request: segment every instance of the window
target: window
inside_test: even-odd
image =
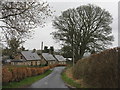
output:
[[[21,58],[22,59],[23,59],[22,55]]]

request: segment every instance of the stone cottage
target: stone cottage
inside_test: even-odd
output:
[[[28,51],[21,51],[23,52],[19,53],[15,56],[15,60],[25,60],[23,63],[23,65],[32,65],[30,66],[36,65],[40,65],[41,63],[41,59],[36,52]]]
[[[52,54],[46,53],[42,53],[42,60],[45,60],[48,66],[49,65],[56,64],[57,62],[57,61],[53,56]]]
[[[66,64],[66,59],[61,55],[54,55],[54,56],[57,60],[59,64]]]

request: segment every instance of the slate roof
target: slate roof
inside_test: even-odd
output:
[[[42,57],[43,56],[45,60],[56,60],[53,56],[52,54],[46,53],[42,53]]]
[[[27,60],[41,60],[41,59],[36,52],[34,53],[31,52],[33,51],[22,51],[21,53],[26,59]]]
[[[55,58],[59,61],[66,61],[66,59],[61,55],[55,55]]]

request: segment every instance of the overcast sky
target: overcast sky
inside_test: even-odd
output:
[[[75,8],[81,5],[92,4],[96,5],[104,9],[105,9],[110,12],[113,18],[113,23],[111,25],[112,29],[112,33],[115,39],[115,41],[114,41],[112,46],[110,47],[114,47],[118,46],[118,0],[102,0],[104,1],[100,0],[83,0],[83,3],[82,0],[81,1],[75,0],[77,1],[73,0],[66,1],[64,0],[47,0],[50,5],[51,6],[53,11],[55,10],[56,12],[55,11],[54,16],[60,16],[62,11],[64,11],[70,8]],[[43,28],[40,27],[36,28],[33,36],[33,39],[28,40],[22,45],[24,45],[26,49],[40,49],[42,40],[44,44],[44,45],[49,47],[50,46],[54,46],[55,49],[59,49],[62,47],[59,44],[61,43],[56,43],[54,39],[52,39],[52,35],[49,34],[52,33],[54,30],[55,32],[55,30],[52,25],[52,20],[49,19],[47,22],[45,27]]]

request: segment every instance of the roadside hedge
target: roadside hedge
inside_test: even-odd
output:
[[[73,69],[73,74],[74,78],[79,79],[83,79],[83,82],[87,84],[89,87],[104,88],[117,88],[119,85],[118,80],[120,80],[120,70],[119,66],[120,67],[119,63],[118,63],[120,59],[118,59],[118,56],[120,56],[120,48],[112,48],[114,49],[109,49],[104,51],[97,54],[92,54],[90,57],[79,60]]]
[[[8,67],[3,67],[2,70],[2,80],[3,84],[6,83],[14,81],[19,81],[27,77],[29,77],[39,75],[43,73],[48,70],[57,66],[67,66],[64,64],[59,64],[61,65],[57,64],[52,65],[43,67],[16,67],[12,68]]]

